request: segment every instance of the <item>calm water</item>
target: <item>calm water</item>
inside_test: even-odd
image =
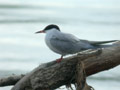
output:
[[[53,60],[61,56],[59,55],[54,53],[48,49],[44,42],[44,34],[38,35],[34,34],[34,31],[35,32],[42,29],[47,25],[53,23],[59,25],[62,31],[72,33],[78,37],[83,39],[96,40],[108,40],[119,39],[120,41],[120,1],[118,0],[63,0],[11,0],[0,0],[0,77],[3,77],[8,76],[13,74],[18,74],[25,73],[31,70],[39,65],[39,64]],[[108,71],[97,74],[88,78],[88,84],[92,86],[97,90],[120,90],[120,71],[119,73],[120,66]],[[4,88],[0,88],[0,90],[8,90],[12,87],[6,87]]]

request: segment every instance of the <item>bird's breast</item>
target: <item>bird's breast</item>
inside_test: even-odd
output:
[[[46,34],[45,41],[47,46],[53,51],[59,54],[63,54],[61,52],[51,45],[51,41],[50,43],[51,40],[54,36],[54,34],[48,34],[47,36]]]

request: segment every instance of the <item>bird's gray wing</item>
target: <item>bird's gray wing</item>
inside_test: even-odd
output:
[[[59,36],[60,38],[59,39],[64,41],[69,42],[75,43],[80,41],[78,38],[71,34],[63,33],[62,32]]]
[[[74,36],[70,34],[61,33],[61,34],[53,36],[50,40],[51,45],[56,49],[65,54],[70,54],[74,52],[74,48],[77,42],[78,44],[79,40],[79,39]]]

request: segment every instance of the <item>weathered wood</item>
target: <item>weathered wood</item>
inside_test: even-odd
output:
[[[17,75],[19,76],[14,75],[6,78],[1,78],[0,81],[0,86],[4,86],[13,85],[19,80],[26,75]]]
[[[88,58],[84,60],[85,68],[87,69],[85,69],[87,76],[89,76],[102,71],[107,70],[119,65],[120,63],[120,42],[115,44],[114,45],[114,46],[110,48],[107,48],[102,50],[102,54],[98,55],[100,56],[96,56],[89,58]]]
[[[97,73],[101,71],[107,70],[116,66],[120,64],[120,42],[117,43],[112,46],[114,47],[107,48],[102,50],[102,53],[98,53],[82,55],[75,55],[71,57],[67,58],[65,58],[62,62],[58,63],[55,62],[57,61],[54,61],[41,65],[25,76],[18,82],[17,83],[12,89],[13,90],[53,90],[63,85],[65,85],[71,83],[75,83],[75,78],[73,79],[73,77],[75,74],[76,69],[75,68],[77,64],[77,61],[83,61],[85,67],[86,75],[88,76]],[[73,80],[71,81],[72,78]]]
[[[75,85],[76,83],[75,87],[76,85],[76,90],[91,90],[92,87],[88,85],[87,84],[86,79],[86,75],[84,65],[81,61],[78,61],[76,69],[75,80]]]

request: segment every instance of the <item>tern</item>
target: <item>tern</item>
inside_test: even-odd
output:
[[[80,39],[71,34],[61,32],[60,28],[57,25],[51,24],[47,26],[42,30],[40,31],[35,32],[38,33],[46,33],[45,40],[46,43],[49,48],[56,53],[60,54],[61,56],[61,58],[57,59],[57,62],[62,62],[60,61],[64,58],[62,57],[69,54],[74,54],[80,52],[84,50],[93,49],[102,48],[107,47],[107,45],[103,45],[101,44],[109,43],[117,41],[118,40],[103,41],[91,41]]]

